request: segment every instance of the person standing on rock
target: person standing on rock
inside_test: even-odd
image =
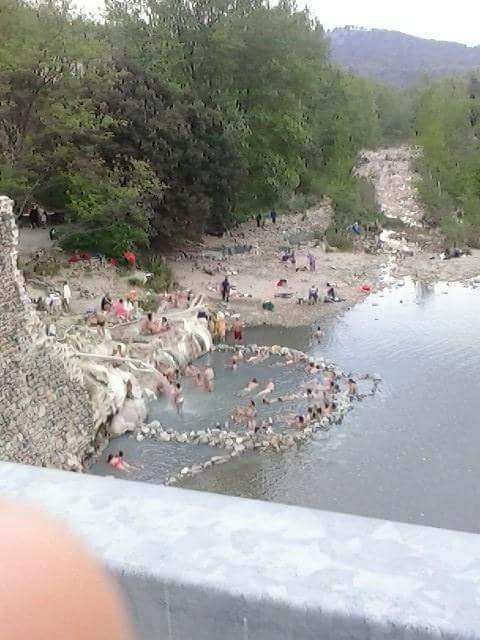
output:
[[[218,312],[217,317],[215,329],[215,335],[220,343],[224,343],[226,338],[226,322],[224,314],[222,312]]]
[[[272,224],[276,224],[277,214],[275,210],[276,209],[272,209],[270,213],[270,216]]]
[[[256,217],[257,228],[260,228],[261,226],[262,220],[262,216],[259,212]]]
[[[225,278],[222,283],[221,285],[222,299],[223,301],[228,303],[230,294],[231,286],[227,276],[225,276]]]
[[[102,310],[96,313],[95,318],[95,325],[96,323],[98,333],[100,337],[105,338],[106,334],[106,326],[107,316],[106,311]]]
[[[62,304],[65,311],[68,312],[70,311],[70,306],[72,294],[69,286],[67,281],[64,281],[62,295]]]

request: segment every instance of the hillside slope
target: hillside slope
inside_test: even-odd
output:
[[[378,29],[367,30],[347,27],[334,29],[328,33],[330,41],[331,57],[334,62],[358,74],[398,86],[407,86],[413,84],[424,76],[436,78],[457,74],[463,74],[475,68],[480,68],[480,46],[470,47],[459,43],[428,40],[398,32]]]

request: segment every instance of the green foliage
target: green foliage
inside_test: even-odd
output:
[[[352,234],[347,231],[343,229],[335,229],[331,226],[326,233],[326,238],[328,245],[337,249],[340,251],[351,251],[353,248],[353,239]]]
[[[146,313],[151,312],[155,312],[159,309],[160,299],[158,295],[150,293],[151,292],[146,292],[146,294],[144,297],[140,297],[138,301],[139,307],[143,309]]]
[[[171,243],[206,232],[223,232],[229,225],[275,207],[281,212],[306,207],[328,194],[336,210],[333,228],[368,219],[375,208],[364,184],[351,175],[359,149],[402,137],[406,124],[403,104],[394,91],[336,69],[328,60],[326,39],[321,24],[288,0],[271,7],[267,0],[240,0],[232,4],[219,0],[108,0],[105,20],[101,23],[73,15],[68,4],[59,0],[3,0],[0,15],[0,190],[15,198],[18,214],[34,203],[66,213],[72,224],[60,240],[67,251],[81,250],[118,257],[127,249],[148,247],[151,241]],[[163,289],[170,279],[161,272],[155,274],[155,289]]]
[[[423,149],[423,155],[417,163],[422,179],[418,186],[420,194],[427,208],[429,222],[440,227],[449,243],[466,244],[476,247],[480,245],[480,143],[479,139],[480,81],[476,76],[468,78],[451,79],[423,86],[418,91],[414,105],[414,123],[415,139]]]
[[[155,255],[154,255],[147,258],[142,261],[142,267],[145,272],[151,273],[154,275],[146,282],[146,288],[153,291],[160,293],[168,291],[172,285],[172,274],[165,260]]]
[[[128,284],[133,287],[143,288],[145,284],[143,279],[141,279],[136,277],[132,277],[128,279]]]
[[[378,207],[376,202],[374,189],[371,183],[363,179],[354,177],[350,175],[340,182],[335,182],[328,186],[327,190],[327,194],[330,198],[335,212],[334,220],[332,222],[332,227],[336,235],[341,235],[341,232],[356,221],[363,227],[373,224],[379,218]]]

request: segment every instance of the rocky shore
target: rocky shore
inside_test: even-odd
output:
[[[186,248],[170,261],[175,278],[183,286],[189,286],[203,295],[211,308],[220,308],[230,315],[239,314],[245,323],[252,325],[264,324],[290,327],[310,324],[341,314],[365,298],[369,291],[376,291],[405,276],[426,281],[468,282],[480,275],[480,250],[475,250],[459,259],[441,260],[440,255],[445,247],[440,232],[423,226],[425,212],[417,194],[416,185],[420,178],[413,167],[420,150],[403,146],[360,153],[357,174],[371,181],[375,188],[379,208],[387,218],[399,220],[404,224],[385,231],[375,243],[365,236],[355,240],[353,252],[332,251],[321,238],[331,219],[332,212],[328,202],[301,214],[278,216],[275,226],[267,219],[264,228],[257,228],[255,221],[243,223],[220,239],[206,236],[200,245]],[[299,299],[305,298],[311,285],[317,285],[322,296],[327,282],[334,282],[341,302],[332,304],[298,305]],[[229,305],[222,305],[218,285],[226,274],[234,287]],[[298,272],[290,264],[282,264],[279,258],[281,250],[289,246],[296,250]],[[284,290],[289,297],[275,297],[278,290],[275,285],[283,277],[287,282]],[[308,253],[316,258],[316,272],[308,272]],[[265,301],[273,302],[273,311],[262,309]]]

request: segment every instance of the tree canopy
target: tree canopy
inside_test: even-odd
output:
[[[221,232],[233,223],[274,207],[295,208],[330,194],[340,220],[367,215],[373,201],[364,197],[366,186],[351,175],[358,149],[404,133],[405,125],[394,90],[343,72],[329,62],[327,41],[319,22],[287,0],[272,8],[266,0],[108,0],[105,19],[99,23],[75,14],[64,0],[27,1],[3,0],[0,10],[0,190],[14,198],[19,215],[33,203],[67,213],[71,222],[68,246],[87,248],[115,256],[127,248],[149,244],[153,239],[170,242],[207,231]]]

